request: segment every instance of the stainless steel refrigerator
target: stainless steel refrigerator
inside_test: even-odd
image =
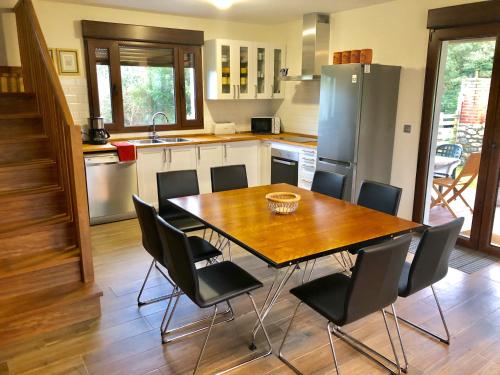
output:
[[[400,67],[375,64],[370,65],[352,64],[332,65],[322,67],[321,75],[317,164],[317,169],[335,172],[346,175],[346,185],[343,199],[352,201],[356,200],[361,182],[365,179],[386,183],[390,183],[400,72]]]

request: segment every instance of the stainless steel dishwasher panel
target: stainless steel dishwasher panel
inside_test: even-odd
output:
[[[116,153],[101,153],[89,154],[85,156],[85,161],[90,220],[90,224],[97,224],[127,219],[136,216],[132,199],[132,195],[137,193],[137,179],[136,162],[120,162]]]

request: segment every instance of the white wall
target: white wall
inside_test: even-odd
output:
[[[83,39],[81,32],[81,20],[85,19],[98,21],[144,25],[173,28],[202,30],[206,40],[217,38],[251,40],[281,43],[285,40],[281,34],[273,32],[275,26],[267,26],[207,19],[176,16],[166,14],[117,9],[41,0],[34,0],[34,6],[49,48],[62,48],[79,49],[81,75],[76,77],[60,77],[63,88],[67,97],[70,109],[77,124],[85,125],[89,116]],[[223,105],[216,102],[204,101],[204,116],[206,129],[198,132],[208,131],[212,121],[235,121],[241,129],[248,129],[249,120],[254,114],[267,115],[272,115],[275,111],[271,100],[231,102]],[[0,52],[3,45],[7,45],[10,65],[20,65],[18,55],[12,46],[17,46],[17,35],[15,35],[15,25],[10,17],[9,23],[0,28],[6,42],[2,42],[0,36]],[[189,130],[193,133],[198,131]]]
[[[428,9],[472,2],[463,0],[397,0],[382,4],[331,14],[330,60],[334,51],[370,48],[374,50],[374,63],[402,66],[396,127],[391,183],[404,188],[399,215],[410,219],[412,211],[422,105],[428,38],[428,31],[426,25]],[[286,130],[317,135],[317,121],[319,97],[319,84],[303,81],[302,83],[287,83],[285,99],[278,111],[283,121]],[[287,34],[287,54],[290,70],[294,74],[300,73],[301,40],[301,21],[286,24]],[[403,124],[412,124],[411,134],[403,133]]]

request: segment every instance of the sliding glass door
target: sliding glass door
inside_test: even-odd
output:
[[[500,163],[497,146],[500,129],[499,99],[500,71],[500,47],[499,43],[500,27],[497,23],[470,27],[449,28],[432,32],[429,45],[424,103],[414,210],[414,219],[429,225],[437,225],[448,222],[457,217],[464,217],[465,221],[459,242],[471,248],[500,253],[500,222],[499,175]]]

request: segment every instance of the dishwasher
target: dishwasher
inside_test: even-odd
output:
[[[132,218],[136,216],[132,199],[132,195],[137,193],[137,177],[136,162],[120,162],[118,156],[117,152],[100,152],[87,154],[84,156],[85,164],[87,187],[90,221],[91,225],[117,221]]]

